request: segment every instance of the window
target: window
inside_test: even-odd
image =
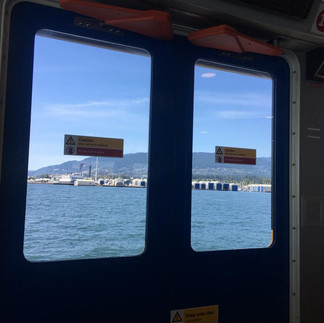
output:
[[[144,251],[145,244],[146,200],[148,137],[149,127],[151,58],[146,51],[102,43],[84,43],[77,39],[67,39],[55,34],[54,36],[43,31],[35,36],[32,105],[28,182],[24,244],[24,256],[31,261],[47,261],[73,259],[115,257],[137,255]],[[78,136],[123,139],[124,145],[123,158],[70,155],[64,155],[65,134]]]
[[[272,135],[273,112],[272,101],[272,79],[267,75],[221,66],[205,61],[197,61],[195,68],[193,146],[192,191],[192,219],[191,242],[192,248],[197,251],[226,250],[268,247],[271,243],[271,223]],[[236,154],[242,156],[227,163],[220,151],[225,148],[230,149]],[[256,165],[249,157],[256,150]],[[217,156],[216,147],[221,148]]]

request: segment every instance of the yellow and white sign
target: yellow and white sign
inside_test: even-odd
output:
[[[215,149],[215,163],[225,163],[242,164],[255,165],[256,163],[256,149],[239,148],[231,147],[216,146]]]
[[[192,308],[176,310],[172,310],[171,313],[170,319],[170,323],[218,323],[218,305],[211,305],[213,306],[209,306]]]
[[[91,156],[114,157],[123,157],[123,152],[124,140],[115,138],[91,137],[87,136],[65,135],[64,142],[64,155],[76,155]]]

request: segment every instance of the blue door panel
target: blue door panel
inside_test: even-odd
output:
[[[186,66],[191,66],[182,80],[183,91],[179,91],[178,106],[176,132],[177,130],[176,168],[177,180],[183,185],[175,190],[175,209],[173,233],[174,247],[173,251],[174,263],[171,279],[172,308],[177,309],[219,304],[220,322],[288,322],[289,304],[289,225],[288,221],[289,207],[288,201],[289,196],[289,70],[287,63],[281,58],[266,57],[262,55],[242,54],[231,53],[194,47],[189,44],[185,47],[183,55],[180,60],[184,71]],[[194,65],[197,59],[205,59],[227,66],[235,66],[249,71],[258,71],[268,73],[273,77],[274,89],[274,112],[273,183],[273,217],[274,243],[270,248],[228,251],[204,252],[194,252],[190,246],[191,222],[191,196],[192,146],[192,138],[188,133],[187,128],[192,128],[193,113],[192,86],[194,78]]]
[[[161,85],[160,78],[164,80],[169,72],[166,66],[153,66],[153,72],[152,105],[151,122],[161,121],[160,127],[155,127],[150,134],[151,151],[149,173],[151,186],[148,190],[148,215],[145,253],[136,257],[54,262],[50,263],[30,263],[23,258],[23,243],[29,135],[34,35],[38,30],[45,29],[113,42],[147,49],[156,60],[166,59],[172,62],[172,57],[167,48],[148,39],[135,35],[122,36],[75,27],[73,22],[76,15],[64,11],[33,4],[23,3],[16,6],[12,13],[7,87],[6,114],[4,145],[4,156],[2,169],[1,206],[1,259],[7,265],[1,268],[1,276],[2,294],[6,300],[0,315],[7,322],[18,322],[22,321],[35,322],[72,322],[86,319],[97,322],[102,321],[119,321],[124,322],[149,321],[154,313],[157,322],[165,322],[168,318],[168,306],[166,306],[169,278],[167,247],[163,242],[164,237],[169,235],[170,202],[171,198],[168,194],[169,171],[173,158],[169,148],[172,144],[172,121],[169,117],[174,108],[170,103],[161,102],[162,93],[171,93],[172,87],[165,80]],[[164,100],[168,102],[173,100],[165,96]],[[170,135],[165,137],[166,128]]]

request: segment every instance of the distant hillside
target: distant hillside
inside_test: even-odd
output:
[[[125,154],[123,158],[110,158],[98,157],[98,174],[136,176],[141,176],[147,173],[147,153],[136,153],[134,154]],[[89,157],[79,161],[74,160],[62,163],[63,164],[48,166],[36,170],[27,172],[29,176],[39,176],[43,174],[58,174],[69,174],[75,172],[79,172],[80,164],[85,164],[82,168],[82,172],[87,172],[91,163],[92,171],[94,173],[96,166],[96,157]]]
[[[193,153],[193,177],[206,177],[229,176],[239,178],[254,177],[271,178],[271,158],[257,158],[257,165],[216,164],[214,161],[215,157],[214,153]],[[147,162],[148,158],[147,153],[135,153],[133,154],[125,154],[123,158],[103,158],[99,157],[98,162],[98,174],[103,175],[122,175],[136,177],[147,175]],[[49,174],[53,175],[66,174],[78,172],[80,168],[80,164],[84,164],[82,171],[87,173],[90,163],[91,163],[93,175],[94,174],[96,165],[96,157],[91,157],[78,161],[74,160],[63,163],[59,165],[54,165],[41,168],[33,171],[29,171],[29,176],[40,176],[44,174]]]

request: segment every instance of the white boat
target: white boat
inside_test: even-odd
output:
[[[90,179],[78,179],[74,181],[74,186],[95,186],[95,181]]]
[[[67,175],[62,175],[61,177],[56,184],[71,185],[73,185],[76,180],[83,179],[84,177],[83,175],[79,174],[69,174]]]

